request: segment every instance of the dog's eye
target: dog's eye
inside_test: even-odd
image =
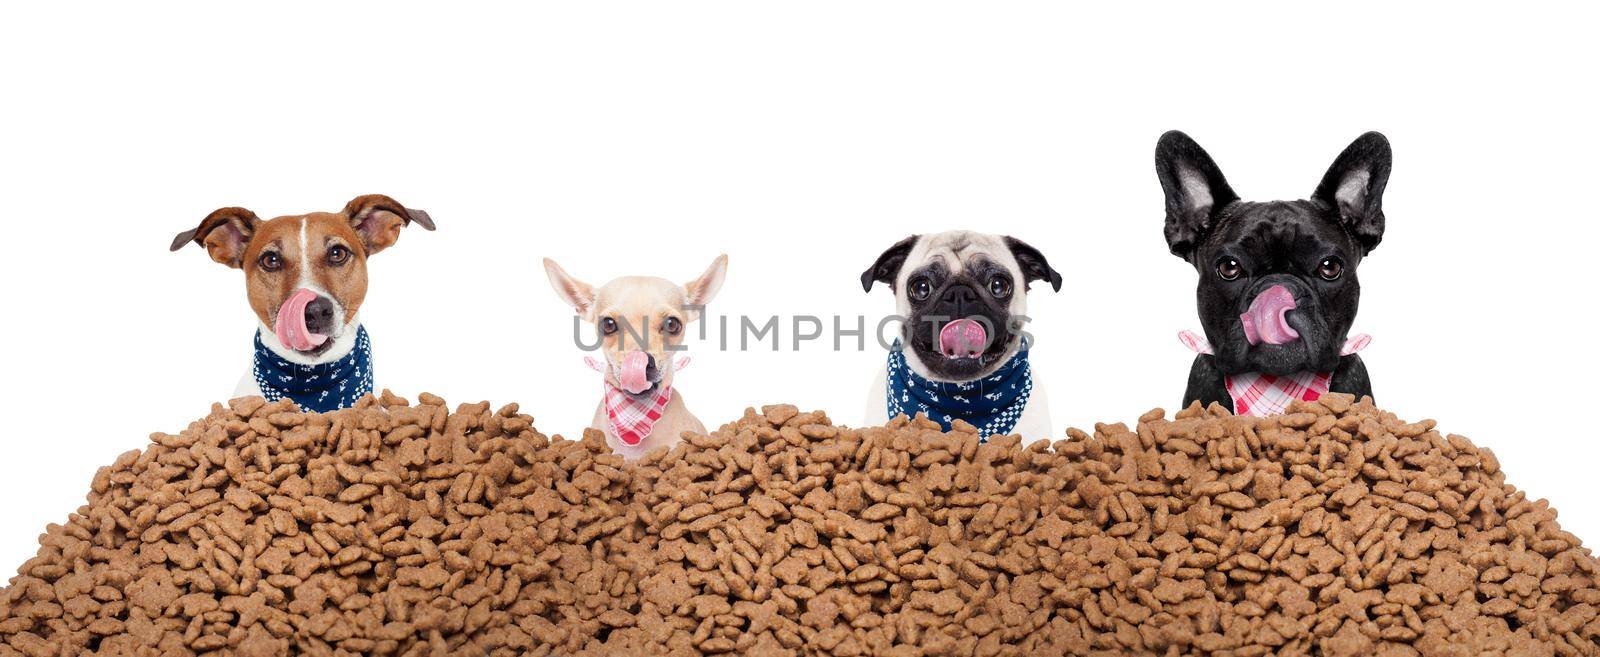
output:
[[[271,272],[279,271],[283,266],[283,262],[281,257],[277,252],[271,251],[267,251],[262,254],[258,261],[259,265],[263,270]]]
[[[329,264],[334,266],[338,266],[343,264],[349,260],[350,254],[350,250],[342,245],[335,245],[329,248],[327,256]]]
[[[1231,257],[1224,257],[1217,262],[1217,272],[1220,278],[1227,281],[1233,281],[1238,279],[1243,273],[1242,267],[1236,259]]]
[[[1338,279],[1342,274],[1344,266],[1342,260],[1336,257],[1329,257],[1322,260],[1317,271],[1324,280],[1332,281]]]
[[[663,323],[663,331],[669,335],[678,335],[681,331],[683,327],[681,321],[676,317],[667,317]]]
[[[910,297],[917,301],[925,301],[931,294],[932,290],[931,285],[926,279],[919,278],[911,282],[909,292]]]
[[[600,329],[604,335],[610,335],[615,334],[618,330],[618,324],[613,318],[605,317],[600,322]]]
[[[1012,290],[1010,281],[1001,276],[994,276],[989,283],[989,290],[993,296],[1000,299],[1004,299],[1010,295]]]

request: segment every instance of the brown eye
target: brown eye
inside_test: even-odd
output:
[[[926,279],[919,278],[911,282],[909,294],[912,299],[918,301],[925,301],[931,294],[932,290],[931,285]]]
[[[663,331],[669,335],[678,335],[682,329],[682,322],[676,317],[667,317],[663,323]]]
[[[618,324],[613,318],[605,317],[600,322],[600,329],[604,335],[610,335],[615,334],[618,330]]]
[[[1003,299],[1009,296],[1012,290],[1010,281],[1001,276],[994,276],[989,283],[989,290],[994,297],[998,299]]]
[[[335,266],[339,266],[347,262],[350,257],[350,250],[342,245],[335,245],[329,248],[327,256],[329,264]]]
[[[282,258],[277,252],[271,251],[267,251],[262,254],[258,261],[259,265],[263,270],[271,272],[279,271],[283,266]]]
[[[1319,274],[1324,280],[1331,281],[1338,279],[1342,274],[1344,266],[1342,260],[1336,257],[1329,257],[1322,260],[1318,269]]]
[[[1224,257],[1219,260],[1217,264],[1217,272],[1220,278],[1227,281],[1233,281],[1238,279],[1243,273],[1242,267],[1236,259],[1231,257]]]

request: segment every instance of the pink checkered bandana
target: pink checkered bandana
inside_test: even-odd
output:
[[[612,433],[627,446],[637,446],[652,433],[654,425],[660,418],[671,399],[672,389],[664,385],[654,397],[640,399],[628,394],[607,382],[605,383],[604,403]],[[586,357],[585,361],[592,369],[604,373],[606,367],[591,357]],[[676,369],[682,370],[690,361],[686,356],[677,362]]]
[[[1225,386],[1233,402],[1234,415],[1264,417],[1281,414],[1295,401],[1315,401],[1328,392],[1332,372],[1301,372],[1281,376],[1252,372],[1225,377]],[[1205,338],[1191,331],[1180,331],[1179,340],[1188,348],[1200,354],[1212,354],[1213,350]],[[1341,349],[1341,357],[1356,353],[1369,346],[1371,339],[1369,335],[1362,334],[1348,339]]]

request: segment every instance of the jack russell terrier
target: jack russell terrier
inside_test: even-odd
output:
[[[325,412],[349,407],[373,389],[369,337],[358,316],[367,290],[367,258],[397,242],[401,228],[414,222],[431,231],[436,227],[426,212],[407,208],[389,197],[375,194],[356,197],[337,213],[318,212],[260,220],[254,212],[237,206],[212,211],[196,228],[177,234],[170,247],[175,252],[191,241],[204,247],[214,261],[245,272],[248,300],[260,323],[254,341],[254,364],[237,385],[234,397],[261,396],[273,401],[288,397],[306,411]]]
[[[594,323],[605,363],[591,362],[604,376],[604,395],[590,426],[603,432],[611,449],[629,459],[636,459],[659,447],[673,447],[685,430],[705,434],[704,425],[688,410],[682,395],[673,390],[674,374],[683,364],[672,361],[682,345],[688,324],[699,319],[705,306],[717,295],[726,274],[727,255],[720,255],[701,276],[682,285],[657,277],[631,276],[618,278],[598,288],[572,277],[550,258],[543,259],[544,268],[558,297],[577,311],[580,320]]]

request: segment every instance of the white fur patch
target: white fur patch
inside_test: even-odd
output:
[[[1199,210],[1209,208],[1214,205],[1214,199],[1211,193],[1209,183],[1204,175],[1189,167],[1180,167],[1178,177],[1190,210]]]

